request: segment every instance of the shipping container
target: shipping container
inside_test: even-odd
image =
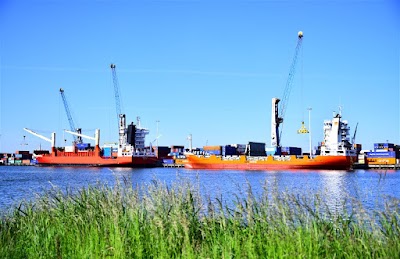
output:
[[[221,150],[205,150],[204,152],[209,155],[221,155]]]
[[[170,152],[171,152],[171,148],[169,147],[163,146],[165,147],[161,146],[157,146],[159,147],[155,147],[155,152],[158,158],[163,158],[167,157]]]
[[[29,151],[16,151],[16,154],[29,154]]]
[[[222,147],[222,155],[227,156],[237,155],[237,148],[230,145],[227,145]]]
[[[163,159],[163,164],[174,164],[174,159]]]
[[[23,161],[22,159],[22,164],[25,165],[30,165],[31,164],[31,160],[29,159],[24,159]]]
[[[387,150],[389,148],[394,148],[394,144],[392,143],[374,143],[374,149],[383,149]]]
[[[175,164],[182,165],[186,163],[187,163],[187,159],[185,158],[186,159],[181,158],[183,159],[175,159]]]
[[[30,153],[26,154],[22,154],[22,158],[23,160],[28,159],[30,159],[28,160],[32,159],[32,154],[28,154]]]
[[[183,152],[184,150],[184,146],[180,146],[175,145],[171,146],[171,151],[169,152]]]
[[[14,160],[14,164],[19,165],[23,164],[22,163],[22,160]]]
[[[75,150],[75,146],[65,146],[65,150],[63,151],[68,152],[74,152]]]
[[[111,157],[112,153],[112,148],[110,147],[107,147],[103,148],[103,156],[106,157]]]
[[[77,142],[76,147],[80,150],[88,149],[90,147],[90,143],[78,143]]]
[[[221,150],[222,147],[220,146],[204,146],[203,149],[204,151],[213,150]]]
[[[302,149],[298,147],[281,147],[281,154],[297,155],[301,155],[302,153]]]
[[[18,159],[22,159],[22,154],[14,154],[14,157]]]
[[[382,158],[384,157],[378,157],[370,158],[372,157],[367,157],[365,160],[367,164],[374,165],[392,165],[396,164],[396,158],[392,157]]]
[[[380,158],[394,158],[396,157],[396,153],[393,151],[381,151],[379,152],[370,152],[366,153],[366,155],[369,159],[370,157],[374,158],[375,156],[375,158],[379,157]]]

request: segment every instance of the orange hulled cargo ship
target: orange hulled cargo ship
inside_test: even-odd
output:
[[[265,143],[259,143],[249,142],[244,153],[239,152],[235,153],[228,153],[225,149],[225,154],[203,149],[201,154],[194,152],[187,154],[187,161],[184,167],[194,169],[233,169],[256,170],[299,169],[342,169],[346,170],[351,168],[357,157],[356,152],[349,138],[349,129],[347,121],[342,121],[340,112],[331,120],[324,122],[324,140],[321,145],[320,149],[320,153],[313,155],[311,141],[311,133],[304,126],[304,122],[302,122],[302,127],[297,133],[310,133],[310,150],[309,154],[304,154],[297,152],[289,155],[282,151],[281,140],[282,127],[279,132],[279,126],[283,122],[293,79],[295,73],[295,69],[302,43],[303,36],[303,32],[299,30],[297,43],[294,56],[280,106],[278,108],[279,98],[272,98],[271,134],[271,153],[267,154]]]
[[[316,169],[349,170],[356,161],[357,155],[349,138],[349,131],[350,129],[346,120],[342,120],[341,113],[336,114],[332,120],[325,120],[323,128],[324,130],[324,140],[321,145],[318,155],[313,155],[310,149],[310,154],[286,154],[280,145],[280,140],[278,132],[278,127],[281,120],[278,116],[277,107],[279,99],[273,98],[272,103],[273,107],[272,120],[271,142],[274,149],[274,154],[267,154],[265,146],[265,143],[258,143],[250,142],[246,146],[246,151],[241,155],[231,153],[227,155],[204,150],[202,154],[188,153],[186,156],[187,162],[184,167],[191,169],[225,169],[248,170],[312,169]]]
[[[274,156],[254,157],[242,155],[238,156],[232,156],[228,157],[212,155],[207,157],[207,156],[188,155],[187,158],[186,168],[195,169],[226,169],[249,170],[274,170],[297,169],[318,169],[331,170],[329,169],[338,170],[349,170],[354,162],[352,157],[348,156],[317,156],[310,158],[307,156],[297,156],[293,155],[287,156]]]

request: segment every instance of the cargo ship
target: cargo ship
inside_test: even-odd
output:
[[[86,166],[109,167],[154,167],[158,165],[158,160],[151,148],[144,148],[144,139],[146,134],[148,134],[148,130],[132,124],[127,129],[126,136],[130,139],[124,144],[117,147],[109,146],[100,147],[100,130],[97,129],[94,137],[87,136],[82,134],[66,130],[66,132],[81,137],[90,139],[95,141],[95,146],[93,147],[88,143],[75,143],[71,146],[61,147],[56,148],[55,144],[56,134],[53,132],[50,139],[24,127],[24,130],[51,143],[51,152],[38,152],[35,156],[38,166]]]
[[[321,143],[320,154],[314,156],[311,152],[309,154],[301,155],[283,154],[279,139],[278,128],[279,124],[282,120],[278,117],[278,111],[277,106],[280,99],[272,98],[272,123],[271,142],[275,149],[274,154],[267,155],[265,148],[265,143],[251,143],[247,144],[245,154],[239,155],[214,154],[209,152],[200,155],[192,153],[186,154],[187,160],[184,168],[193,169],[224,169],[247,170],[269,170],[292,169],[318,169],[347,170],[351,169],[354,162],[356,162],[357,154],[350,141],[349,134],[350,128],[347,121],[342,119],[341,112],[335,114],[332,120],[325,120],[323,128],[324,132],[324,141]]]

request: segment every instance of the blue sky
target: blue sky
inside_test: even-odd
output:
[[[311,124],[313,143],[323,140],[323,121],[341,106],[343,118],[349,121],[352,135],[358,122],[356,142],[363,144],[364,149],[373,149],[373,143],[389,141],[400,144],[400,5],[398,1],[349,1],[345,0],[319,1],[207,1],[184,0],[134,1],[44,1],[21,1],[1,0],[0,5],[0,91],[0,152],[49,148],[50,144],[24,131],[24,126],[49,137],[52,131],[57,132],[57,146],[64,146],[64,138],[70,144],[72,137],[62,132],[69,127],[59,89],[64,88],[76,126],[81,127],[86,134],[93,135],[96,128],[101,130],[101,142],[115,142],[118,138],[114,96],[110,64],[115,62],[120,88],[122,107],[129,123],[140,116],[142,124],[151,131],[147,143],[156,139],[158,119],[159,145],[188,145],[187,136],[192,133],[194,146],[232,144],[253,141],[270,143],[271,98],[282,97],[297,42],[297,31],[304,31],[303,47],[300,54],[286,113],[282,142],[284,146],[308,147],[308,136],[296,133],[303,119],[308,127],[308,107],[312,107]]]

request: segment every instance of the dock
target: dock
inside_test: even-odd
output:
[[[184,164],[175,164],[177,163],[169,164],[164,163],[162,164],[164,168],[180,168],[184,167]]]
[[[354,164],[353,165],[353,169],[387,169],[400,170],[400,164],[362,164],[356,163]]]

